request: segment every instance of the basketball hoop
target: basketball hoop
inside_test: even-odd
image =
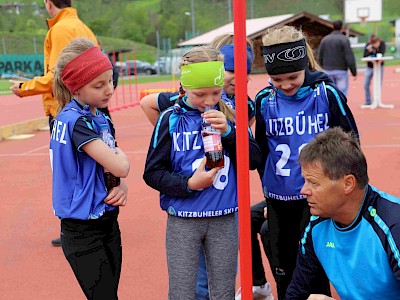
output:
[[[363,28],[366,24],[366,21],[370,15],[370,9],[367,7],[361,7],[357,8],[357,16],[360,20],[360,23]]]
[[[360,21],[360,25],[363,27],[367,26],[366,25],[366,21],[368,17],[369,16],[361,16],[363,17],[359,17]]]

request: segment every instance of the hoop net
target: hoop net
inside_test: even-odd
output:
[[[359,16],[360,21],[360,25],[363,27],[367,26],[366,25],[366,21],[368,17],[369,16]]]

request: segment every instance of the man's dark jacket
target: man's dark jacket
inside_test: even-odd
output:
[[[345,70],[350,69],[351,72],[355,77],[357,74],[355,58],[350,45],[349,39],[338,30],[334,30],[333,32],[323,38],[319,47],[318,56],[319,62],[322,68],[326,70]]]

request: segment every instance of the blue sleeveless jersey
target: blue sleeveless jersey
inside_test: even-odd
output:
[[[301,97],[295,98],[286,96],[282,93],[271,90],[269,94],[262,100],[261,111],[266,127],[266,133],[268,144],[270,151],[266,161],[265,170],[262,179],[263,192],[265,197],[284,201],[305,199],[306,197],[299,193],[304,183],[301,173],[301,169],[298,160],[299,153],[302,148],[319,133],[329,128],[329,122],[330,112],[324,83],[320,83],[313,91],[311,88],[304,88],[306,92],[298,93]]]
[[[59,114],[55,120],[51,135],[50,146],[50,157],[52,165],[53,177],[52,197],[54,214],[61,218],[69,218],[86,220],[99,218],[107,211],[115,210],[116,207],[105,204],[104,200],[108,194],[104,182],[104,168],[87,154],[74,146],[72,139],[75,124],[79,117],[88,117],[88,127],[93,129],[99,133],[100,124],[107,124],[112,133],[109,123],[104,115],[100,112],[95,117],[90,111],[88,105],[82,109],[75,101],[71,101]]]
[[[161,208],[166,211],[171,215],[182,217],[215,217],[230,214],[238,210],[237,209],[236,174],[234,166],[230,160],[229,153],[224,150],[224,167],[218,173],[212,186],[200,191],[193,191],[192,195],[188,198],[179,198],[170,196],[165,194],[161,194],[160,199]],[[202,119],[198,110],[188,111],[178,105],[176,105],[165,112],[173,110],[172,114],[162,114],[160,118],[169,115],[169,130],[172,138],[171,161],[171,172],[181,174],[184,176],[191,176],[197,168],[204,156],[204,151],[201,133],[201,127]]]

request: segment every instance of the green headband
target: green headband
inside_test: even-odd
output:
[[[224,83],[224,63],[221,61],[214,61],[210,62],[204,62],[185,65],[181,67],[181,85],[186,88],[191,89],[210,87],[219,86],[217,87],[222,87]]]

